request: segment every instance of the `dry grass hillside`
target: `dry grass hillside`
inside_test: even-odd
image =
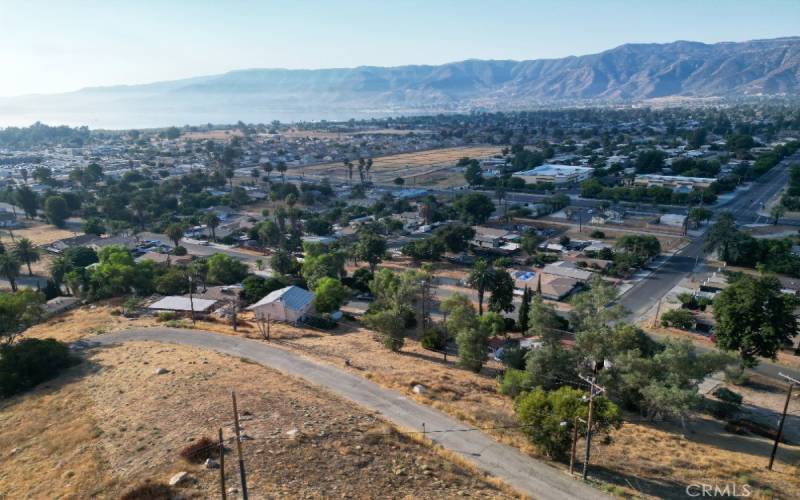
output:
[[[234,358],[192,348],[152,343],[132,343],[88,352],[86,361],[61,377],[26,394],[4,401],[0,407],[0,451],[0,498],[118,498],[129,489],[146,481],[166,483],[175,473],[186,470],[191,478],[173,489],[185,498],[208,498],[216,496],[219,472],[181,459],[180,450],[202,437],[214,437],[221,426],[229,439],[233,434],[230,389],[237,390],[243,430],[247,437],[243,444],[251,498],[364,498],[376,496],[396,498],[443,498],[467,495],[482,498],[499,498],[508,496],[470,470],[445,459],[430,448],[396,432],[377,417],[323,391],[260,366]],[[239,487],[233,452],[226,454],[227,487]],[[156,374],[156,368],[166,368],[167,374]],[[295,438],[286,433],[296,429]]]

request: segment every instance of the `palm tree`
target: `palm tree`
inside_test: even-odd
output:
[[[352,184],[353,170],[353,163],[348,159],[343,162],[345,166],[346,166],[348,170],[348,174],[349,184]]]
[[[13,292],[17,291],[16,279],[18,278],[21,264],[14,256],[8,253],[0,254],[0,275],[5,276],[10,283],[11,288]]]
[[[176,248],[179,246],[180,241],[184,235],[184,230],[178,223],[174,223],[167,226],[164,233],[174,244]]]
[[[49,266],[49,272],[52,280],[58,288],[64,283],[65,275],[72,270],[72,266],[69,260],[62,256],[56,256],[51,262]]]
[[[13,253],[17,260],[26,264],[29,272],[29,276],[32,276],[31,263],[39,261],[39,255],[38,251],[30,240],[26,238],[21,238],[17,243]]]
[[[494,270],[485,259],[477,259],[467,279],[467,282],[469,286],[476,289],[478,293],[479,311],[479,315],[482,315],[483,311],[482,307],[484,299],[484,295],[487,289],[491,288],[494,280],[495,274]]]
[[[288,168],[285,162],[281,161],[277,164],[277,169],[281,175],[281,182],[285,184],[285,172],[286,172]]]
[[[374,159],[370,158],[366,160],[365,168],[367,176],[367,180],[369,183],[370,179],[370,172],[373,165],[373,160]]]
[[[203,221],[210,230],[211,230],[212,238],[216,243],[216,236],[215,232],[216,228],[220,225],[220,220],[218,216],[214,213],[208,213],[203,217]]]
[[[274,168],[271,162],[266,162],[262,167],[262,168],[266,174],[267,178],[268,181],[270,176],[270,175]]]

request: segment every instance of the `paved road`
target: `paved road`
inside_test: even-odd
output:
[[[403,429],[419,430],[423,422],[436,443],[504,481],[518,490],[538,499],[552,500],[573,499],[596,499],[609,498],[590,486],[568,476],[559,470],[525,455],[512,447],[501,444],[481,431],[438,433],[434,431],[445,429],[469,429],[463,423],[395,392],[330,365],[319,364],[263,342],[195,330],[160,328],[147,328],[122,331],[98,336],[80,343],[78,347],[90,347],[94,345],[110,345],[133,340],[149,340],[194,346],[245,358],[323,387],[370,410],[380,413],[384,418]]]
[[[660,268],[628,290],[619,302],[629,311],[628,320],[636,321],[649,310],[683,279],[693,272],[697,264],[703,260],[703,237],[697,237],[685,247],[668,259]],[[733,213],[738,223],[767,222],[756,213],[762,202],[766,203],[784,187],[788,181],[790,163],[800,161],[800,152],[787,159],[756,181],[751,188],[722,206],[718,211],[726,210]],[[785,367],[769,362],[763,361],[752,371],[771,378],[778,378],[778,371],[800,378],[800,370]],[[710,349],[698,347],[698,351],[702,352]]]

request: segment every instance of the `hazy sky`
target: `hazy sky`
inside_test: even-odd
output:
[[[471,58],[496,59],[526,59],[588,54],[629,42],[667,42],[681,39],[707,42],[748,40],[800,34],[800,0],[705,1],[701,0],[545,0],[444,1],[338,0],[318,1],[290,0],[273,1],[135,0],[78,1],[74,0],[0,0],[0,96],[68,91],[88,86],[139,83],[219,73],[235,69],[259,67],[313,68],[370,65],[435,64]]]

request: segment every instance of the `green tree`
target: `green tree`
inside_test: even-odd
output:
[[[0,256],[0,276],[4,276],[8,281],[13,292],[17,292],[17,278],[19,277],[21,264],[19,260],[10,253],[2,253]]]
[[[475,231],[472,227],[460,224],[448,224],[438,228],[433,232],[434,236],[441,240],[447,250],[454,253],[465,252],[469,247],[469,242],[475,236]]]
[[[539,389],[520,395],[515,402],[517,418],[523,432],[540,451],[552,459],[564,461],[569,458],[574,423],[577,417],[585,420],[588,416],[588,405],[584,402],[585,392],[569,387],[562,387],[554,391],[549,392]],[[594,398],[592,433],[602,433],[620,426],[622,422],[619,407],[601,396]],[[577,428],[579,436],[585,436],[585,426],[581,425]]]
[[[709,209],[704,207],[694,207],[689,210],[688,215],[689,220],[690,220],[697,224],[707,221],[713,216],[713,212]]]
[[[214,212],[209,212],[203,216],[203,223],[210,229],[213,241],[216,241],[216,229],[220,224],[221,222],[218,216]]]
[[[44,294],[30,289],[26,289],[12,293],[0,293],[0,345],[10,345],[19,334],[39,320],[43,313],[42,306],[45,301]]]
[[[489,310],[495,312],[511,312],[516,308],[513,304],[515,284],[513,279],[507,270],[495,268],[494,278],[492,282],[491,293],[489,301]]]
[[[37,194],[28,187],[24,186],[17,189],[14,196],[16,202],[23,210],[28,218],[32,218],[36,217],[39,204],[39,200]]]
[[[777,278],[770,276],[758,277],[743,275],[736,279],[714,299],[713,310],[716,323],[715,332],[715,340],[718,347],[728,351],[738,351],[740,358],[745,366],[756,366],[759,357],[775,359],[780,348],[790,343],[799,331],[793,312],[798,303],[796,299],[781,292],[782,287]]]
[[[270,265],[271,269],[281,275],[291,275],[296,273],[298,269],[298,263],[289,253],[282,249],[277,249],[270,258]]]
[[[302,265],[302,275],[311,290],[315,289],[318,282],[325,277],[340,279],[345,276],[344,263],[345,265],[345,257],[343,253],[336,251],[327,250],[323,245],[315,244],[304,244],[305,254],[304,261]]]
[[[547,390],[552,390],[564,385],[578,382],[578,369],[579,357],[575,351],[564,348],[558,340],[547,338],[540,347],[530,350],[526,355],[525,367],[530,385]]]
[[[347,289],[339,280],[328,277],[324,277],[317,283],[317,287],[314,291],[315,295],[314,306],[317,312],[324,313],[330,313],[338,310],[344,302],[347,296]]]
[[[472,192],[457,197],[453,203],[453,207],[457,212],[463,222],[472,225],[484,223],[494,213],[495,207],[490,198],[483,194]]]
[[[705,251],[710,252],[714,250],[718,250],[720,256],[724,259],[728,255],[728,251],[738,233],[735,224],[735,220],[733,216],[730,212],[722,212],[719,216],[714,224],[713,223],[705,235]]]
[[[65,222],[69,215],[69,209],[66,200],[61,196],[50,196],[45,199],[44,206],[44,212],[46,217],[50,223],[57,227],[62,228],[65,226]]]
[[[390,308],[365,315],[364,321],[368,328],[376,331],[379,335],[380,340],[383,345],[391,350],[396,352],[403,348],[405,335],[405,326],[402,311],[397,308]]]
[[[470,186],[476,186],[482,184],[484,180],[482,176],[482,173],[479,162],[476,160],[469,160],[464,172],[465,181],[466,180]]]
[[[173,243],[176,249],[179,245],[180,241],[184,235],[184,229],[180,224],[176,223],[172,223],[165,228],[164,233]]]
[[[520,329],[524,334],[528,331],[530,312],[532,296],[532,293],[526,285],[523,292],[521,303],[518,315],[518,321]]]
[[[774,225],[777,225],[781,218],[785,215],[786,211],[786,207],[780,203],[776,203],[771,207],[770,212],[770,216],[772,217]]]
[[[496,273],[494,268],[484,259],[477,259],[466,280],[468,285],[476,290],[478,294],[479,315],[483,315],[483,309],[484,297],[487,290],[491,290],[494,284]]]
[[[19,261],[27,265],[30,277],[32,275],[31,263],[39,261],[40,257],[38,250],[28,238],[20,238],[17,242],[13,252],[14,257]]]
[[[207,279],[209,283],[225,285],[241,282],[248,274],[247,265],[225,254],[217,253],[208,258],[208,270]]]
[[[84,221],[82,227],[82,231],[86,234],[92,234],[98,236],[100,236],[106,232],[106,229],[101,220],[95,217],[90,217]]]
[[[370,271],[374,273],[376,267],[382,260],[386,252],[387,245],[386,239],[378,235],[372,229],[361,229],[358,234],[358,239],[355,248],[355,254],[359,260],[363,260],[369,264]]]

